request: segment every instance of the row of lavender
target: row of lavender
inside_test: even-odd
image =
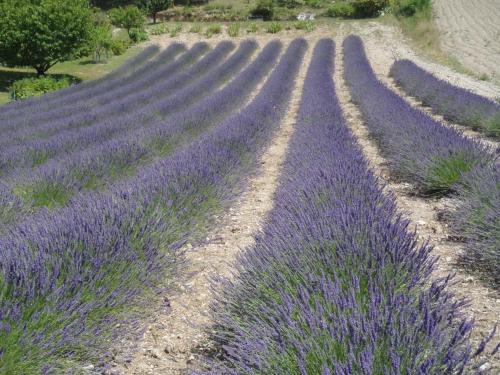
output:
[[[418,66],[410,60],[403,59],[395,62],[391,68],[390,75],[395,81],[407,94],[417,98],[425,105],[431,107],[433,111],[444,116],[448,120],[485,132],[486,134],[497,138],[500,137],[500,104],[464,89],[457,87],[437,78],[433,75]]]
[[[56,104],[63,110],[69,110],[72,115],[59,118],[50,118],[45,121],[38,119],[28,121],[22,125],[17,124],[15,118],[9,122],[2,122],[2,129],[9,140],[8,145],[2,152],[2,164],[7,168],[9,162],[12,163],[16,160],[14,155],[30,153],[55,152],[53,144],[58,142],[64,145],[64,141],[74,140],[76,136],[83,137],[97,125],[108,128],[110,122],[115,122],[115,114],[123,116],[124,111],[133,113],[138,107],[129,107],[127,103],[123,103],[125,99],[132,99],[134,103],[139,101],[145,90],[150,91],[152,83],[144,85],[142,90],[128,90],[127,85],[123,85],[124,91],[119,90],[126,98],[113,90],[111,101],[97,101],[92,106],[82,105],[81,111],[71,112],[73,108],[63,103]],[[158,70],[163,71],[168,70],[169,74],[161,75],[155,78],[154,82],[159,85],[170,84],[172,80],[177,79],[186,68],[202,53],[206,52],[206,46],[202,44],[194,47],[178,59],[169,64],[167,59],[164,67],[150,67],[154,70],[147,70],[144,77],[140,75],[133,75],[135,82],[154,76],[154,72]],[[234,47],[233,43],[223,43],[207,54],[201,63],[207,62],[210,68],[217,63],[221,62]],[[178,82],[179,86],[171,85],[165,87],[159,99],[149,94],[142,103],[147,103],[147,99],[157,100],[172,94],[173,90],[183,86],[203,74],[204,70],[199,72],[194,72],[181,82]],[[51,112],[41,112],[42,115]]]
[[[107,193],[96,192],[81,196],[67,207],[53,213],[42,212],[31,217],[0,239],[0,370],[4,373],[38,373],[52,369],[61,370],[66,366],[78,366],[78,361],[83,359],[99,367],[103,350],[119,346],[124,338],[133,331],[134,324],[117,324],[148,313],[137,309],[147,291],[154,291],[159,280],[171,279],[180,256],[178,249],[185,239],[193,236],[208,223],[208,218],[234,194],[239,177],[253,169],[257,157],[278,126],[286,110],[297,73],[307,46],[303,39],[292,42],[259,93],[246,107],[188,146],[140,171],[138,175],[115,186]]]
[[[115,70],[99,79],[88,81],[60,90],[46,94],[40,97],[33,97],[25,100],[13,102],[3,106],[0,110],[0,120],[10,117],[15,112],[35,106],[50,106],[56,102],[63,101],[67,103],[75,102],[81,99],[86,99],[94,93],[110,90],[120,85],[121,80],[128,77],[143,67],[153,59],[158,58],[159,49],[159,45],[153,45],[146,48],[134,57],[129,59],[125,63]]]
[[[14,113],[20,110],[28,108],[34,105],[47,105],[54,102],[59,101],[67,97],[75,101],[82,97],[88,97],[89,90],[106,90],[119,84],[121,80],[133,73],[138,69],[141,68],[152,59],[157,57],[160,49],[159,45],[151,45],[142,50],[135,56],[129,59],[118,68],[114,70],[110,73],[98,79],[83,82],[77,85],[73,85],[67,88],[52,92],[39,97],[32,97],[25,100],[8,103],[0,108],[0,119],[4,119],[9,117]]]
[[[224,360],[208,363],[210,374],[272,374],[276,375],[305,374],[459,374],[471,358],[471,350],[467,343],[472,324],[459,318],[460,302],[454,302],[445,290],[445,282],[435,282],[430,287],[425,283],[434,263],[428,245],[418,245],[414,234],[408,231],[408,222],[397,213],[394,196],[385,194],[379,180],[369,170],[360,147],[346,125],[332,82],[334,49],[333,41],[324,39],[318,43],[306,78],[298,119],[275,200],[275,206],[255,244],[240,257],[236,281],[227,281],[214,309],[216,334],[215,339],[220,345]]]
[[[137,169],[158,157],[165,157],[184,144],[188,143],[233,112],[238,109],[258,83],[269,71],[278,57],[281,47],[280,42],[270,42],[262,51],[256,59],[222,89],[194,103],[182,112],[186,101],[193,100],[205,92],[212,92],[226,80],[240,71],[256,48],[256,43],[250,40],[240,43],[240,48],[226,61],[215,69],[211,73],[167,98],[161,103],[164,109],[179,110],[180,113],[172,114],[168,120],[157,121],[148,126],[144,123],[110,139],[103,139],[91,147],[55,158],[36,168],[16,173],[8,181],[18,197],[23,199],[22,209],[4,219],[11,220],[19,219],[40,206],[56,206],[63,205],[77,192],[92,189],[103,189],[110,183],[137,171]],[[13,202],[14,197],[11,193],[11,200],[5,198],[0,207],[6,207],[6,212],[14,213],[8,207],[17,206]]]
[[[360,108],[371,135],[377,142],[381,151],[390,163],[390,168],[395,176],[411,182],[424,194],[440,194],[455,193],[462,203],[454,214],[452,227],[456,234],[466,240],[466,250],[463,259],[469,266],[480,270],[498,284],[500,272],[500,183],[500,167],[498,163],[498,149],[491,149],[451,128],[435,121],[421,111],[411,107],[402,98],[378,81],[366,57],[361,39],[355,36],[349,36],[344,42],[344,75],[354,101]]]

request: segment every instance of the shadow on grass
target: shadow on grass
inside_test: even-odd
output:
[[[10,86],[16,81],[26,78],[36,78],[37,74],[34,72],[18,70],[0,67],[0,93],[8,94]],[[80,83],[82,80],[74,76],[66,74],[47,74],[48,77],[52,77],[57,79],[68,78],[73,84]]]

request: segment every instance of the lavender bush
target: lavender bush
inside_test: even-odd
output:
[[[454,231],[466,241],[466,252],[463,259],[468,268],[481,269],[494,280],[498,280],[498,271],[500,267],[498,221],[500,210],[500,187],[498,183],[498,150],[487,148],[476,141],[464,136],[459,132],[434,121],[422,112],[413,108],[402,99],[376,79],[364,52],[361,38],[351,35],[344,42],[344,57],[345,69],[344,74],[354,100],[362,112],[370,133],[377,141],[383,154],[387,157],[394,172],[414,183],[425,193],[443,193],[451,191],[458,194],[461,207],[454,216]]]
[[[419,67],[410,60],[403,59],[395,62],[392,66],[390,71],[390,75],[394,80],[407,94],[415,97],[425,105],[431,107],[434,112],[443,115],[446,119],[472,128],[483,132],[496,138],[500,137],[500,104],[489,99],[473,93],[468,90],[457,87],[445,81],[439,79],[430,73]]]
[[[66,153],[76,148],[82,149],[96,142],[101,142],[111,137],[115,132],[123,130],[123,119],[127,120],[131,126],[137,126],[137,117],[134,109],[139,110],[141,115],[145,114],[149,116],[150,121],[157,118],[156,113],[146,113],[147,107],[136,107],[118,100],[116,103],[110,104],[106,102],[93,111],[83,114],[74,124],[72,119],[63,119],[62,124],[58,122],[49,123],[49,126],[53,135],[47,138],[30,136],[28,142],[22,140],[16,144],[16,141],[9,147],[0,152],[0,171],[12,173],[16,168],[37,166],[62,153]],[[159,87],[151,87],[150,92],[146,96],[141,92],[131,94],[133,102],[137,101],[143,104],[149,99],[158,101],[184,87],[198,76],[192,70],[185,73],[180,73],[171,77],[167,75],[164,81],[159,83]],[[209,66],[216,62],[221,60],[234,48],[234,44],[227,42],[222,42],[212,51],[207,54],[206,58],[210,62]],[[207,70],[207,64],[203,61],[202,73]],[[142,116],[140,124],[144,125],[148,121]],[[111,113],[122,113],[122,116],[111,117]],[[158,97],[153,95],[160,89],[162,94]],[[68,125],[71,125],[66,130],[61,130]]]
[[[488,149],[475,140],[464,136],[459,132],[435,121],[421,111],[412,107],[377,79],[366,57],[361,39],[356,36],[348,36],[344,42],[344,75],[353,100],[358,106],[362,113],[371,135],[378,143],[381,151],[388,160],[394,173],[398,176],[413,181],[423,194],[442,194],[451,191],[464,173],[468,172],[477,166],[489,164],[493,158],[492,150]]]
[[[51,206],[64,204],[75,192],[89,189],[104,188],[106,184],[131,174],[135,169],[151,161],[156,157],[165,157],[183,145],[193,140],[239,107],[259,81],[271,68],[279,54],[282,45],[278,42],[270,42],[250,65],[221,90],[204,99],[192,107],[174,116],[167,121],[160,121],[149,127],[140,127],[133,131],[73,154],[52,160],[35,170],[29,170],[24,174],[16,175],[9,181],[18,195],[24,198],[24,210],[19,214],[31,211],[38,206]],[[208,77],[187,87],[169,100],[164,102],[162,108],[175,107],[178,102],[196,96],[210,86],[220,84],[229,76],[237,72],[255,49],[256,42],[242,42],[238,51]]]
[[[239,258],[234,281],[224,280],[225,288],[221,291],[213,308],[215,323],[215,339],[220,344],[222,360],[207,361],[208,370],[203,374],[271,374],[275,375],[334,374],[461,374],[473,355],[467,341],[473,323],[460,319],[460,309],[463,303],[455,300],[445,289],[446,281],[435,281],[430,287],[426,282],[434,262],[428,245],[418,245],[414,234],[408,231],[408,222],[397,213],[394,196],[385,194],[377,179],[369,170],[362,152],[345,123],[332,81],[334,47],[332,41],[323,39],[317,45],[306,79],[295,132],[292,138],[273,209],[254,245]]]
[[[452,229],[455,235],[465,239],[465,250],[461,255],[461,260],[467,268],[478,272],[494,283],[497,288],[500,284],[500,168],[498,164],[481,168],[477,168],[463,177],[459,190],[459,196],[461,203],[458,209],[452,216],[453,222]]]
[[[62,370],[68,366],[78,369],[78,362],[83,359],[100,367],[104,349],[119,345],[125,334],[133,333],[134,324],[123,324],[118,328],[117,323],[129,322],[134,316],[148,314],[143,308],[139,313],[136,306],[142,306],[140,296],[155,288],[157,280],[171,277],[180,255],[177,250],[183,239],[192,236],[205,225],[211,212],[232,196],[238,177],[252,169],[260,152],[278,126],[286,111],[296,75],[306,48],[305,40],[297,40],[291,44],[260,92],[249,105],[223,122],[211,132],[184,149],[141,170],[138,176],[115,185],[108,193],[96,192],[81,196],[67,207],[54,213],[44,211],[32,216],[0,238],[0,369],[7,373],[38,373],[52,369]]]
[[[32,106],[29,111],[22,111],[8,121],[4,121],[2,125],[6,131],[12,132],[13,137],[20,133],[21,139],[24,132],[29,134],[40,132],[40,136],[45,136],[45,132],[53,127],[55,132],[63,128],[87,123],[93,119],[95,108],[103,110],[104,105],[114,101],[118,102],[124,97],[138,93],[159,81],[164,81],[189,66],[208,50],[208,46],[204,43],[198,43],[176,60],[171,61],[177,50],[183,50],[182,46],[175,44],[160,54],[159,58],[148,64],[134,74],[124,78],[118,87],[104,92],[95,92],[83,99],[79,99],[75,102],[71,100],[63,99],[48,108],[39,108]],[[160,58],[163,56],[171,58]],[[57,126],[52,125],[54,122]]]

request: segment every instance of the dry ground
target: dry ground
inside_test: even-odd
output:
[[[454,56],[466,66],[477,72],[485,74],[498,84],[500,84],[500,1],[496,0],[434,0],[433,4],[438,27],[442,34],[442,48]]]
[[[197,358],[211,346],[206,333],[210,326],[209,306],[212,301],[213,276],[220,275],[229,276],[234,269],[232,264],[238,254],[253,242],[253,238],[272,206],[273,196],[279,180],[281,166],[285,157],[289,139],[291,135],[307,67],[304,63],[298,76],[289,112],[280,129],[263,155],[257,171],[248,181],[247,190],[233,202],[231,208],[219,220],[221,224],[208,236],[206,244],[187,248],[187,273],[181,278],[174,296],[167,296],[170,300],[170,312],[159,312],[139,343],[137,353],[130,363],[118,363],[110,373],[139,375],[154,374],[182,374],[197,366]],[[367,130],[355,105],[350,102],[350,96],[342,77],[341,45],[344,37],[353,32],[362,36],[365,42],[368,56],[378,76],[387,84],[394,88],[386,73],[395,58],[407,57],[444,79],[490,97],[500,96],[500,89],[490,82],[478,81],[431,62],[422,59],[408,47],[398,31],[391,27],[374,22],[353,23],[342,23],[335,28],[321,27],[305,36],[309,43],[309,49],[304,62],[309,61],[315,42],[323,37],[335,38],[337,46],[336,67],[334,74],[337,91],[348,121],[375,173],[387,183],[387,190],[395,194],[401,211],[411,220],[421,241],[428,240],[435,247],[434,254],[441,256],[434,277],[441,277],[451,272],[457,272],[456,283],[451,287],[457,296],[470,298],[471,304],[464,314],[475,319],[478,325],[472,340],[477,342],[490,331],[500,315],[500,295],[463,270],[455,266],[455,260],[462,246],[449,240],[448,226],[436,219],[438,212],[446,206],[454,203],[444,199],[423,199],[411,195],[412,185],[393,182],[378,149],[368,136]],[[196,34],[181,34],[179,40],[190,45],[204,38]],[[294,31],[286,31],[278,35],[285,45],[300,34]],[[277,36],[269,35],[260,35],[256,38],[261,46]],[[167,37],[156,37],[151,42],[167,45],[172,41]],[[495,369],[500,369],[500,358],[494,358],[489,362]],[[213,45],[226,37],[216,36],[208,41]],[[407,98],[412,105],[419,106],[415,101]],[[445,126],[457,126],[446,122]],[[237,42],[244,37],[232,39]],[[479,136],[472,132],[470,136]]]

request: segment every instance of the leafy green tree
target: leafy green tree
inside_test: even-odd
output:
[[[1,0],[0,5],[0,63],[7,66],[24,66],[33,67],[39,75],[44,75],[47,70],[57,63],[79,57],[84,53],[88,45],[92,24],[92,14],[88,0]]]
[[[137,29],[142,30],[144,29],[145,19],[144,15],[138,7],[134,6],[126,6],[128,7],[123,7],[112,9],[109,14],[112,24],[118,27],[126,29],[130,37],[130,29]]]
[[[145,11],[145,12],[153,18],[153,23],[156,23],[157,16],[158,12],[168,9],[172,4],[173,0],[140,0],[140,5]]]

